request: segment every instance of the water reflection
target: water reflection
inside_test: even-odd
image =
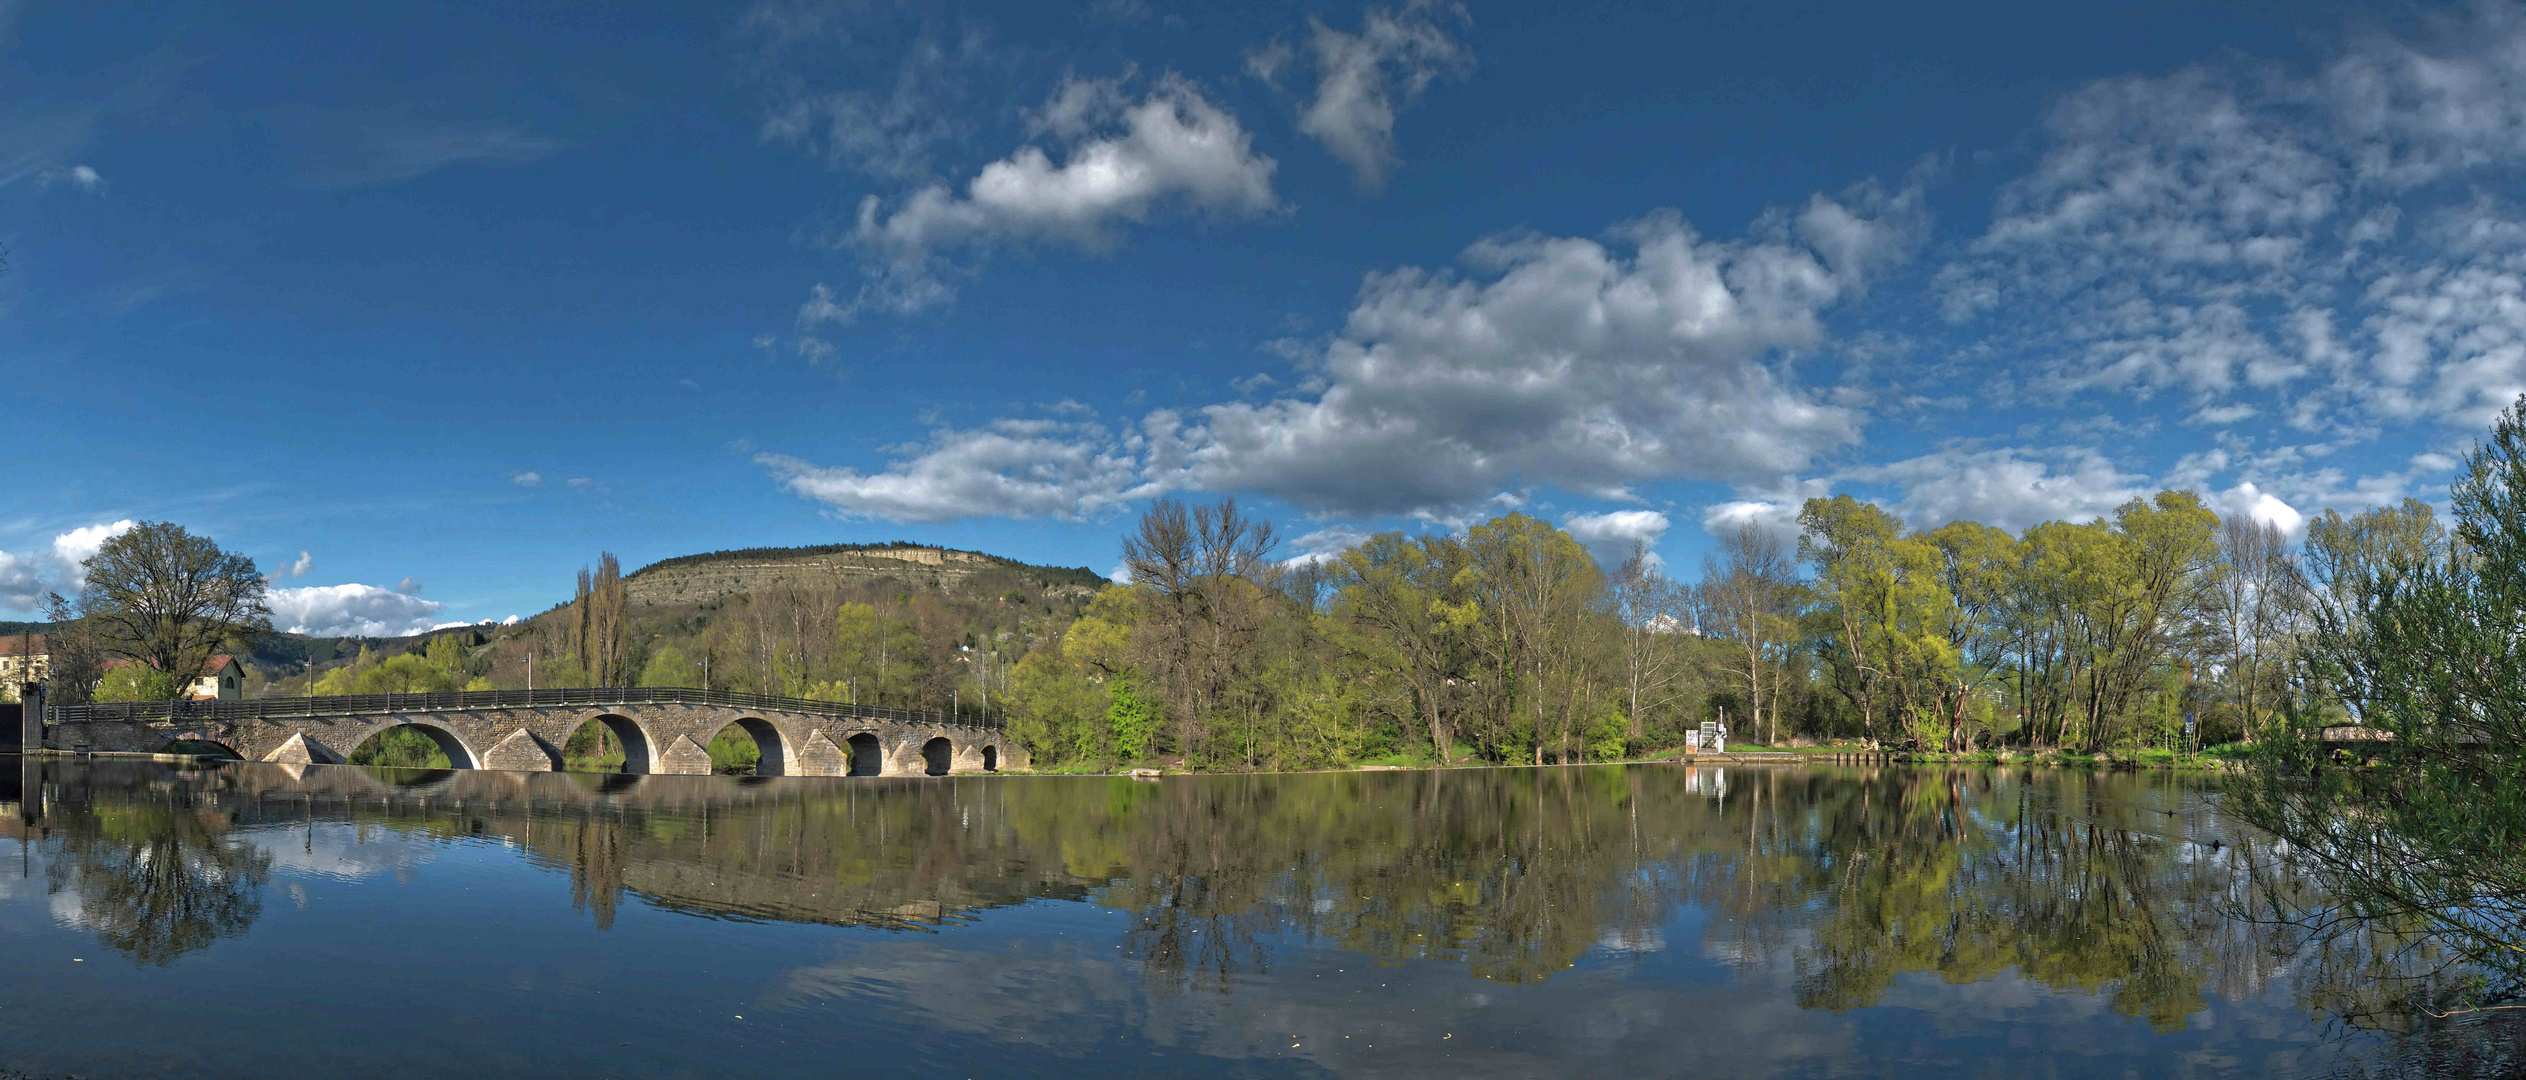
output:
[[[1114,912],[1113,942],[1151,996],[1221,998],[1262,983],[1297,950],[1328,948],[1383,964],[1439,965],[1501,987],[1550,987],[1572,968],[1683,953],[1789,1008],[1833,1015],[1887,1005],[1925,985],[2024,984],[2089,1000],[2162,1034],[2182,1032],[2214,1004],[2283,995],[2303,1012],[2400,1023],[2395,976],[2416,958],[2351,942],[2314,950],[2252,913],[2301,888],[2261,837],[2224,819],[2202,780],[2172,775],[1874,769],[1722,770],[1659,766],[1219,777],[1149,783],[1107,778],[782,780],[435,772],[235,765],[195,772],[154,765],[27,761],[14,820],[44,858],[46,880],[99,940],[144,964],[167,965],[248,930],[261,914],[275,856],[316,865],[322,829],[385,831],[428,845],[501,845],[568,881],[568,900],[595,929],[612,929],[629,905],[716,919],[954,934],[1010,905],[1061,900]],[[848,987],[869,979],[801,967],[800,987]]]

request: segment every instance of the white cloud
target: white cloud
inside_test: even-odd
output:
[[[2243,482],[2232,488],[2212,496],[2210,501],[2228,513],[2245,513],[2255,521],[2276,526],[2282,533],[2293,538],[2298,536],[2306,520],[2306,515],[2273,494],[2261,490],[2253,482]]]
[[[423,583],[415,576],[406,576],[399,581],[394,591],[400,594],[408,596],[416,596],[422,591]]]
[[[288,567],[288,574],[293,578],[302,577],[308,572],[312,565],[312,557],[308,551],[302,550],[297,560]]]
[[[1369,539],[1370,534],[1363,530],[1348,526],[1335,526],[1305,533],[1292,542],[1291,546],[1299,553],[1282,561],[1283,565],[1293,567],[1326,562],[1335,559]]]
[[[55,558],[73,569],[96,554],[105,541],[135,528],[136,522],[128,518],[113,522],[83,527],[58,535],[51,544]]]
[[[1338,517],[1410,515],[1446,521],[1524,487],[1551,486],[1597,498],[1631,499],[1633,484],[1684,477],[1761,484],[1796,474],[1821,452],[1857,441],[1862,415],[1800,391],[1775,360],[1823,339],[1822,314],[1907,253],[1925,228],[1917,188],[1892,194],[1864,185],[1835,200],[1819,196],[1795,212],[1768,214],[1747,240],[1708,240],[1670,211],[1616,226],[1608,240],[1519,234],[1483,240],[1464,253],[1465,271],[1408,268],[1369,276],[1342,332],[1305,361],[1310,370],[1290,395],[1264,402],[1224,402],[1187,413],[1161,408],[1120,436],[1097,424],[1008,419],[974,431],[941,430],[878,473],[818,466],[779,454],[757,459],[794,490],[852,513],[906,521],[977,515],[1086,517],[1136,495],[1172,490],[1260,493]]]
[[[1119,80],[1066,80],[1037,115],[1038,129],[1063,141],[1061,160],[1034,144],[985,166],[958,192],[941,183],[922,187],[890,208],[875,194],[863,198],[849,243],[862,253],[867,281],[849,301],[813,300],[801,313],[802,326],[853,319],[870,310],[908,313],[947,303],[955,294],[949,276],[970,272],[956,253],[977,255],[999,245],[1052,243],[1100,251],[1116,242],[1121,226],[1148,222],[1161,211],[1181,206],[1217,218],[1248,218],[1272,212],[1281,205],[1270,184],[1277,163],[1252,149],[1250,136],[1232,115],[1211,102],[1187,79],[1167,74],[1136,102],[1128,100]]]
[[[517,486],[526,487],[538,487],[544,482],[539,473],[533,471],[519,472],[511,477],[511,482]]]
[[[1654,547],[1671,525],[1665,513],[1647,510],[1624,510],[1594,514],[1573,514],[1563,517],[1562,528],[1590,551],[1600,565],[1609,571],[1621,565],[1628,556],[1634,542]],[[1651,566],[1663,566],[1663,560],[1651,551],[1648,556]]]
[[[1896,258],[1919,234],[1917,191],[1892,196],[1864,187],[1840,201],[1818,198],[1800,215],[1772,215],[1748,241],[1708,240],[1670,211],[1618,226],[1610,240],[1525,235],[1488,239],[1466,252],[1467,274],[1411,268],[1370,276],[1344,330],[1311,363],[1314,392],[1257,404],[1224,402],[1187,417],[1160,412],[1147,420],[1153,477],[1167,487],[1262,492],[1346,517],[1401,513],[1441,518],[1518,485],[1550,485],[1595,497],[1628,498],[1633,484],[1680,477],[1759,482],[1798,471],[1823,450],[1856,441],[1862,417],[1797,390],[1768,359],[1822,340],[1821,312],[1865,284],[1868,270]]]
[[[566,480],[567,485],[574,488],[586,488],[594,483],[593,478],[582,476],[574,476]]]
[[[135,528],[134,520],[125,519],[73,529],[56,535],[45,552],[21,556],[0,551],[0,609],[26,611],[35,609],[48,592],[76,595],[85,585],[82,564],[99,550],[106,540]]]
[[[40,174],[40,184],[47,187],[57,184],[67,185],[87,194],[97,194],[102,192],[106,186],[105,180],[97,170],[85,163],[72,166],[46,170]]]
[[[1464,23],[1468,17],[1461,5],[1430,0],[1407,0],[1397,8],[1369,8],[1358,33],[1346,33],[1312,19],[1307,49],[1317,79],[1314,94],[1299,118],[1298,129],[1319,141],[1337,159],[1349,167],[1361,189],[1378,190],[1401,160],[1395,146],[1396,115],[1440,75],[1462,74],[1473,66],[1472,53],[1450,34],[1448,25]],[[1296,60],[1296,53],[1277,40],[1248,54],[1248,70],[1276,86],[1282,69]]]
[[[2308,430],[2356,431],[2376,422],[2424,420],[2475,428],[2526,389],[2525,215],[2482,192],[2514,189],[2526,172],[2526,14],[2510,6],[2477,5],[2406,40],[2375,31],[2352,35],[2320,68],[2304,74],[2222,60],[2161,76],[2096,81],[2066,96],[2045,121],[2050,144],[2032,172],[2002,187],[1992,223],[1969,254],[1938,275],[1949,316],[1964,322],[2003,311],[1986,329],[1998,354],[2024,356],[2036,390],[2187,394],[2200,424],[2235,424],[2265,395],[2275,420]]]
[[[21,558],[0,550],[0,609],[15,611],[30,611],[38,608],[49,590],[41,574],[32,560]]]
[[[783,455],[763,454],[754,459],[792,491],[850,515],[900,521],[942,521],[971,516],[1087,518],[1114,508],[1136,484],[1132,452],[1137,440],[1117,441],[1109,430],[1091,421],[1004,419],[975,430],[937,430],[910,460],[898,460],[880,472],[865,473],[846,467],[824,467]]]
[[[1911,529],[1931,529],[1955,520],[1977,521],[2015,532],[2044,521],[2088,521],[2106,515],[2125,502],[2157,490],[2148,477],[2123,472],[2101,454],[2086,448],[2061,448],[2052,450],[1951,448],[1905,460],[1845,470],[1840,478],[1896,485],[1901,493],[1893,508]]]
[[[288,632],[318,636],[398,637],[425,632],[438,623],[437,614],[445,605],[364,583],[271,590],[268,596],[275,626]]]
[[[757,5],[744,19],[744,27],[762,40],[759,75],[774,93],[775,103],[759,130],[764,141],[792,144],[823,157],[831,166],[884,180],[915,182],[931,177],[935,158],[971,135],[968,119],[983,110],[971,74],[991,64],[997,54],[983,31],[970,24],[950,31],[934,25],[934,14],[911,4],[896,8],[769,2]],[[850,79],[876,75],[875,85],[832,87],[819,82],[833,72]]]

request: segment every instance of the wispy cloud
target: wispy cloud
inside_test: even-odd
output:
[[[405,116],[292,106],[271,111],[266,120],[291,153],[296,181],[312,188],[337,189],[403,182],[450,167],[469,165],[504,169],[539,161],[567,148],[566,142],[513,124],[479,121],[439,121]]]

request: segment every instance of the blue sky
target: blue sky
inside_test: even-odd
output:
[[[1639,538],[1688,572],[1716,530],[1747,521],[1785,529],[1804,497],[1849,490],[1918,524],[2083,519],[2166,485],[2296,529],[2307,514],[2443,493],[2455,456],[2526,383],[2526,11],[2517,6],[1952,4],[1933,15],[1882,5],[1173,4],[1144,0],[997,7],[870,3],[437,5],[0,4],[0,384],[11,463],[0,491],[0,613],[22,612],[121,521],[173,519],[252,555],[273,575],[282,626],[371,634],[541,610],[601,548],[630,563],[725,547],[910,539],[1105,570],[1134,511],[1156,495],[1236,496],[1279,520],[1292,558],[1383,528],[1449,528],[1514,507],[1563,523],[1604,552]]]

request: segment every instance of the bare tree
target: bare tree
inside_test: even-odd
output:
[[[104,672],[104,652],[91,628],[81,620],[74,604],[56,592],[47,596],[46,611],[51,624],[46,635],[49,700],[57,704],[79,704],[89,702]]]
[[[1790,584],[1790,567],[1778,538],[1756,526],[1747,524],[1721,537],[1721,553],[1705,558],[1701,602],[1708,624],[1701,629],[1732,644],[1731,673],[1746,685],[1749,731],[1763,731],[1768,719],[1767,741],[1777,743],[1780,666],[1777,656],[1791,629],[1782,611]],[[1764,707],[1768,688],[1775,707]]]
[[[1174,499],[1160,499],[1145,512],[1134,535],[1124,537],[1125,565],[1135,585],[1149,589],[1155,601],[1144,615],[1147,642],[1137,641],[1176,719],[1177,751],[1191,756],[1201,746],[1207,719],[1251,660],[1247,646],[1267,615],[1265,592],[1273,587],[1276,568],[1268,558],[1278,544],[1270,523],[1244,515],[1233,500],[1188,509]]]
[[[77,612],[95,630],[106,649],[148,665],[175,681],[175,693],[199,676],[211,656],[224,648],[242,648],[271,630],[266,581],[250,557],[223,550],[209,538],[196,536],[172,523],[145,522],[109,539],[82,566],[85,584]]]
[[[1683,658],[1671,645],[1672,635],[1681,630],[1688,612],[1687,589],[1661,573],[1644,543],[1637,540],[1609,583],[1609,598],[1623,627],[1625,685],[1631,738],[1642,738],[1645,711],[1676,684],[1684,669]]]
[[[2260,694],[2271,648],[2284,631],[2299,575],[2283,534],[2275,525],[2243,515],[2229,515],[2221,525],[2217,573],[2210,585],[2206,606],[2227,651],[2228,676],[2238,695],[2242,739],[2251,743],[2257,736],[2262,703]]]

